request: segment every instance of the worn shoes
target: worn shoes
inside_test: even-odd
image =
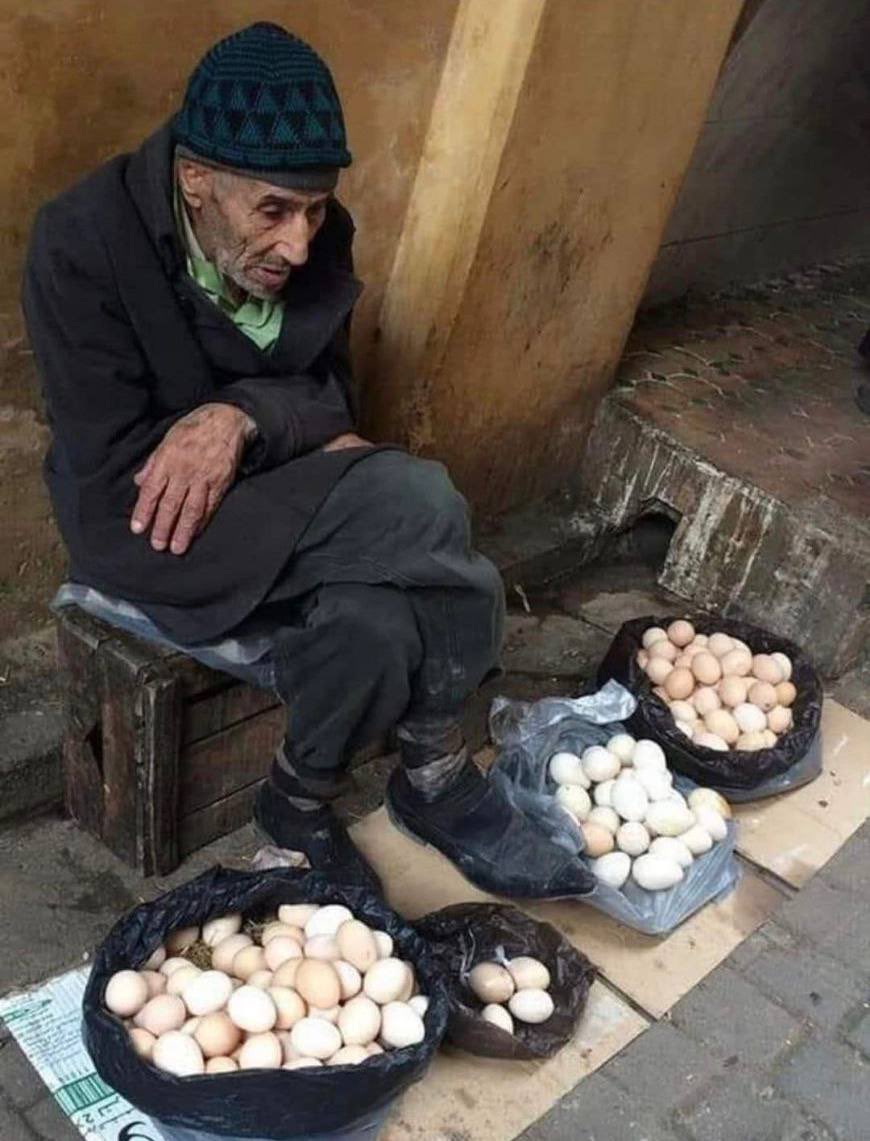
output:
[[[507,800],[501,790],[484,776],[473,762],[468,762],[460,775],[445,791],[432,800],[426,800],[413,788],[403,768],[397,768],[390,777],[386,798],[388,812],[395,825],[421,842],[434,846],[456,865],[471,882],[485,891],[505,896],[532,899],[556,899],[588,894],[595,886],[594,878],[582,860],[550,841]]]
[[[344,824],[335,814],[329,805],[310,811],[303,811],[293,806],[284,795],[266,780],[258,790],[254,807],[254,819],[263,832],[279,847],[304,853],[313,869],[327,873],[344,882],[360,885],[382,894],[382,885],[376,873],[353,843]]]

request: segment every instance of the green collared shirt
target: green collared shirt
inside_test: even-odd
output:
[[[281,299],[267,300],[249,296],[239,305],[229,295],[225,280],[213,263],[206,258],[193,230],[180,190],[176,184],[174,200],[175,212],[180,237],[186,253],[186,267],[189,274],[212,301],[226,313],[237,327],[263,351],[268,353],[280,336],[284,313],[284,304]]]

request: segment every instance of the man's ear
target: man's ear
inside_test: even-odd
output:
[[[177,165],[177,175],[180,188],[186,202],[192,209],[200,209],[210,192],[210,185],[213,173],[208,167],[186,158],[179,158]]]

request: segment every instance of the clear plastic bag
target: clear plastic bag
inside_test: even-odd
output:
[[[583,854],[583,839],[578,826],[555,798],[555,785],[548,773],[549,758],[560,750],[581,753],[591,745],[605,744],[612,735],[629,731],[622,722],[631,718],[638,702],[621,684],[610,680],[599,692],[575,699],[546,698],[531,705],[496,698],[490,712],[490,733],[500,752],[490,774],[513,803],[546,830],[552,839],[573,852]],[[592,893],[578,897],[578,901],[595,907],[627,926],[651,936],[668,933],[703,906],[734,888],[740,873],[734,854],[737,827],[729,820],[726,838],[695,859],[679,884],[665,891],[646,891],[630,880],[619,890],[598,882]],[[673,785],[685,795],[697,786],[685,777],[677,776]]]

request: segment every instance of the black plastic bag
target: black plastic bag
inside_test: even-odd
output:
[[[101,1078],[159,1125],[190,1131],[190,1138],[230,1137],[274,1141],[349,1131],[356,1125],[363,1126],[424,1073],[446,1029],[448,1002],[442,973],[419,934],[370,890],[336,883],[320,873],[282,869],[251,873],[216,867],[181,887],[136,908],[118,922],[97,951],[83,1000],[85,1044]],[[378,1055],[361,1065],[295,1070],[253,1070],[229,1074],[179,1078],[159,1070],[137,1057],[122,1023],[104,1008],[103,998],[108,979],[119,969],[139,967],[173,930],[236,911],[255,920],[275,911],[280,903],[304,902],[343,903],[358,917],[393,937],[397,955],[413,963],[421,990],[430,1000],[424,1021],[427,1035],[421,1044]]]
[[[415,928],[429,944],[432,955],[442,972],[448,989],[450,1008],[445,1041],[474,1055],[512,1059],[541,1059],[551,1056],[568,1043],[585,1008],[588,993],[596,974],[594,966],[551,925],[531,918],[508,904],[454,904],[415,921]],[[514,1035],[482,1019],[482,1006],[465,981],[471,968],[481,961],[503,961],[527,954],[544,962],[551,972],[550,992],[556,1010],[546,1022],[532,1026],[515,1020]]]
[[[651,683],[636,661],[644,632],[651,626],[667,627],[676,618],[648,616],[627,621],[618,631],[598,671],[599,685],[613,678],[627,687],[638,699],[638,707],[626,724],[635,737],[656,740],[665,750],[669,766],[704,786],[713,788],[734,802],[758,799],[800,787],[819,776],[822,766],[820,723],[823,697],[821,680],[806,655],[796,644],[746,623],[724,619],[689,618],[698,633],[707,634],[720,631],[744,641],[756,653],[783,652],[793,664],[792,681],[798,692],[793,708],[793,726],[774,747],[753,752],[733,750],[722,752],[695,745],[677,728],[667,707],[652,693]]]

